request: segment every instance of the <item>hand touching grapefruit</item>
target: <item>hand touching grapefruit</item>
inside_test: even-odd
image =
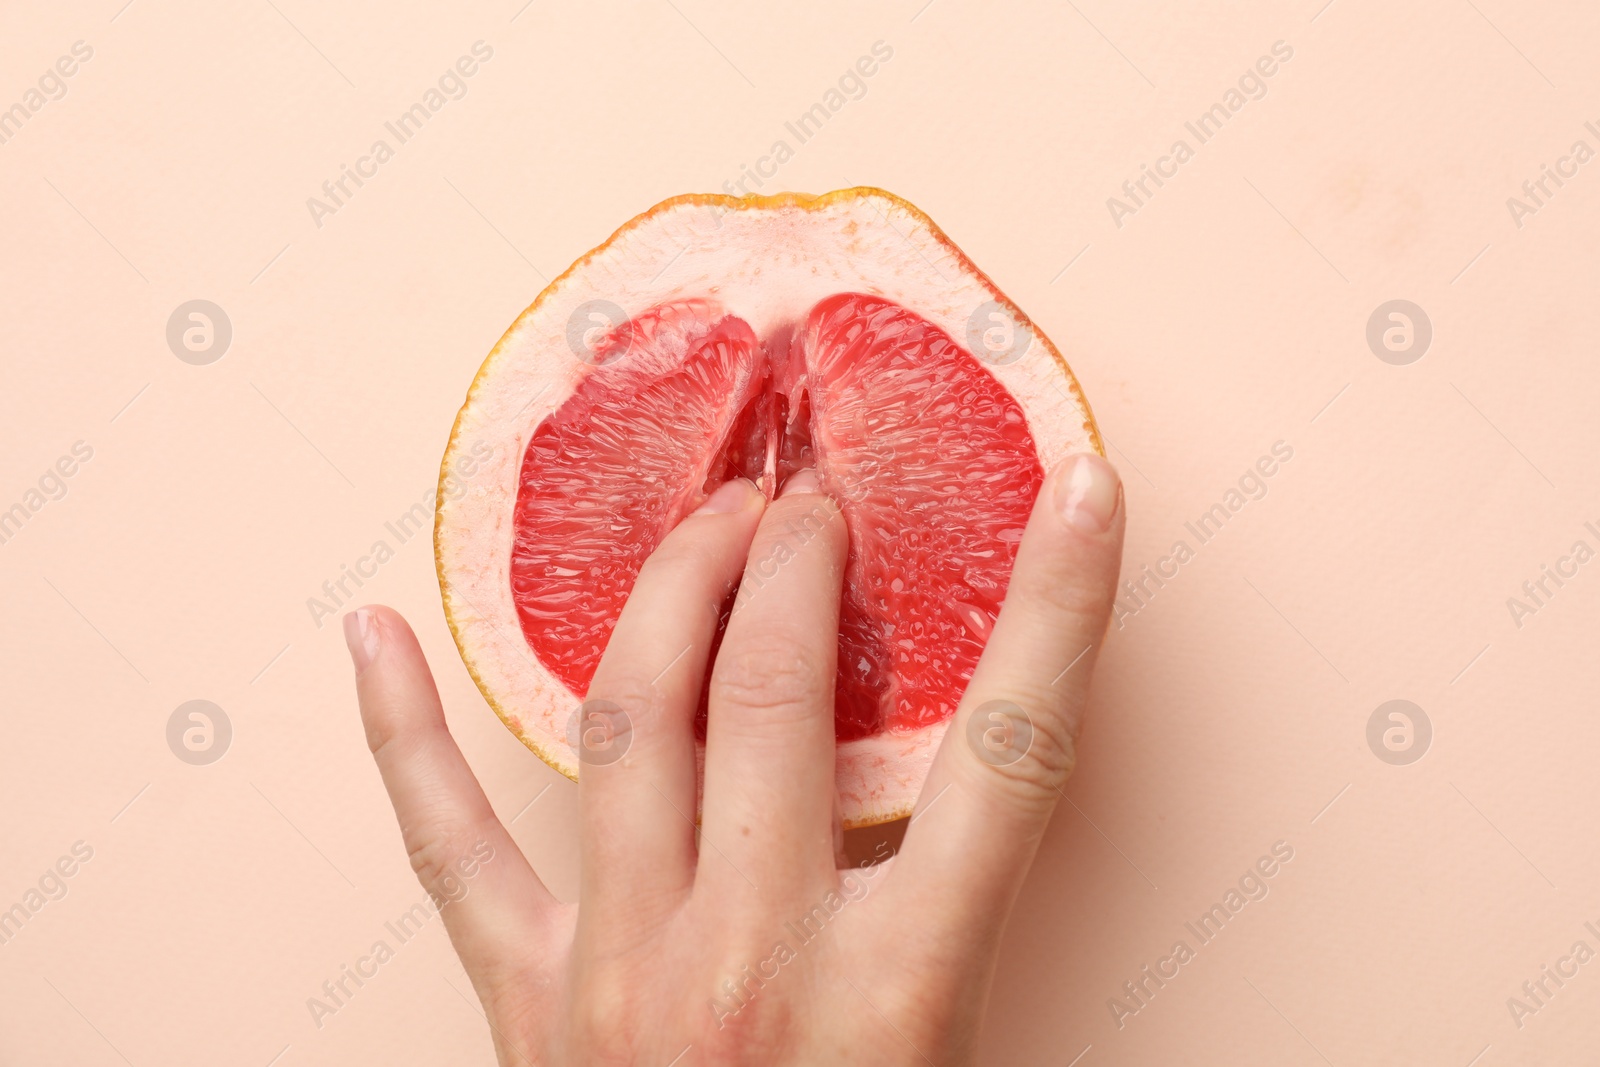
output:
[[[579,732],[611,729],[617,713],[592,701],[592,678],[642,562],[676,524],[728,477],[752,479],[768,499],[794,470],[814,467],[848,527],[834,704],[837,782],[844,825],[868,825],[907,815],[993,626],[1044,467],[1074,452],[1100,449],[1083,394],[1054,346],[922,212],[879,189],[849,189],[821,196],[680,196],[636,218],[554,281],[506,333],[480,369],[454,427],[442,472],[435,551],[447,618],[469,671],[504,722],[544,760],[576,780],[581,770]],[[782,560],[773,557],[749,576],[758,585]],[[702,700],[695,727],[702,760],[706,709]],[[707,657],[683,640],[675,651]]]
[[[580,900],[556,902],[499,821],[449,733],[429,670],[410,628],[389,608],[364,607],[345,618],[365,728],[418,878],[433,897],[484,1006],[501,1064],[957,1064],[971,1062],[1002,928],[1073,761],[1077,732],[1117,576],[1125,513],[1117,475],[1097,453],[1092,422],[1056,353],[915,210],[873,193],[758,205],[774,215],[721,250],[710,230],[675,253],[692,267],[656,295],[592,332],[580,315],[584,367],[531,370],[547,305],[603,299],[576,283],[588,265],[637,287],[646,245],[608,262],[627,229],[552,286],[491,355],[456,426],[452,455],[489,436],[501,465],[440,511],[437,547],[448,612],[464,657],[500,714],[534,750],[569,774],[581,769]],[[982,294],[1011,326],[1026,329],[1048,367],[1023,372],[1028,359],[983,363],[949,329]],[[874,866],[842,869],[841,827],[906,811],[921,788],[900,853]],[[906,239],[922,268],[884,248],[882,226]],[[924,276],[943,267],[954,297]],[[690,231],[731,217],[694,215]]]
[[[1002,928],[1074,758],[1074,744],[1097,648],[1113,601],[1124,520],[1116,475],[1097,454],[1069,458],[1045,481],[1019,547],[1010,593],[932,769],[898,855],[872,868],[839,870],[832,705],[848,542],[844,517],[809,470],[794,474],[774,502],[746,480],[730,480],[670,531],[642,567],[590,683],[595,697],[631,710],[631,740],[624,758],[586,760],[581,775],[581,900],[567,905],[552,898],[497,817],[448,732],[430,673],[410,628],[388,608],[363,608],[345,618],[365,728],[421,884],[443,904],[442,917],[486,1012],[501,1065],[939,1065],[971,1063]],[[679,656],[681,638],[705,650],[719,623],[722,592],[754,569],[808,515],[826,516],[754,595],[739,594],[713,665],[702,651]],[[694,713],[709,675],[703,830],[696,832]],[[464,896],[460,872],[473,872]]]

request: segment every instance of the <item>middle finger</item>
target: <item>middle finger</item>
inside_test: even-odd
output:
[[[832,871],[835,777],[834,704],[839,606],[847,544],[844,518],[836,504],[819,489],[814,471],[795,474],[762,517],[713,671],[710,690],[702,845],[699,863],[700,875],[723,882],[742,880],[760,888],[794,881],[793,872]]]

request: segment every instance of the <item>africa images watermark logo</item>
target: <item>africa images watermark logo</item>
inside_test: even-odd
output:
[[[777,979],[785,966],[799,958],[802,951],[823,936],[850,906],[866,899],[882,869],[879,864],[890,857],[891,851],[887,842],[879,842],[874,857],[862,861],[857,867],[841,872],[838,889],[828,891],[802,915],[783,924],[783,936],[776,939],[770,951],[759,960],[744,966],[733,976],[722,980],[719,995],[708,999],[708,1008],[719,1031],[754,1001],[767,984]]]
[[[24,91],[18,101],[0,110],[0,145],[9,144],[29,121],[49,104],[63,99],[69,92],[68,80],[78,73],[81,64],[89,62],[95,55],[94,48],[82,39],[72,43],[69,54],[62,55],[36,79],[35,85]]]
[[[624,757],[631,746],[632,730],[632,719],[620,705],[603,699],[593,698],[586,701],[569,716],[565,733],[567,743],[577,755],[582,765],[605,766],[615,763]]]
[[[233,334],[231,319],[220,306],[210,300],[194,299],[179,305],[170,315],[166,329],[166,337],[169,348],[178,359],[193,366],[206,366],[224,357],[231,344]]]
[[[1587,939],[1578,939],[1571,946],[1567,953],[1557,958],[1553,964],[1543,964],[1536,976],[1521,983],[1520,994],[1507,997],[1506,1006],[1511,1020],[1519,1031],[1526,1026],[1528,1017],[1536,1015],[1556,997],[1569,981],[1578,977],[1581,968],[1596,957],[1596,952]],[[1600,925],[1588,920],[1584,925],[1585,932],[1600,944]]]
[[[71,845],[70,854],[63,854],[37,878],[35,884],[24,891],[19,900],[4,910],[0,910],[0,946],[9,945],[29,922],[49,904],[64,899],[70,891],[68,881],[95,856],[94,848],[84,840],[78,840]]]
[[[1120,196],[1107,197],[1106,205],[1112,222],[1120,230],[1126,223],[1126,219],[1145,207],[1166,182],[1178,176],[1181,167],[1195,157],[1199,148],[1217,136],[1232,117],[1242,111],[1248,103],[1262,99],[1268,94],[1268,79],[1278,73],[1281,65],[1293,59],[1294,49],[1286,41],[1278,40],[1271,45],[1270,54],[1263,54],[1224,92],[1219,100],[1193,119],[1184,123],[1184,129],[1188,136],[1176,138],[1167,153],[1157,157],[1153,164],[1141,164],[1139,175],[1123,182]]]
[[[730,196],[752,196],[751,186],[760,189],[777,176],[779,170],[795,156],[797,149],[815,137],[829,121],[851,102],[863,99],[869,91],[868,81],[895,55],[894,48],[882,39],[873,42],[868,53],[861,56],[839,76],[814,104],[794,119],[784,123],[784,135],[776,138],[766,153],[758,157],[753,165],[742,165],[738,176],[724,181],[721,188]]]
[[[441,499],[455,500],[466,492],[467,484],[493,455],[493,446],[481,440],[473,443],[467,454],[460,455],[438,484],[430,488],[421,499],[383,525],[386,536],[374,540],[365,553],[357,557],[353,564],[341,563],[338,574],[322,583],[320,596],[313,595],[306,599],[306,608],[315,627],[319,629],[353,599],[366,582],[375,578],[383,565],[395,558],[398,549],[423,534],[431,534],[435,515]]]
[[[192,766],[205,766],[220,760],[231,746],[233,731],[231,720],[224,710],[212,701],[196,698],[179,705],[169,716],[165,734],[169,749],[179,760]]]
[[[1366,328],[1366,339],[1370,350],[1383,362],[1396,366],[1405,366],[1416,362],[1426,354],[1433,338],[1432,322],[1426,312],[1414,302],[1396,298],[1380,305],[1370,314]]]
[[[319,230],[324,226],[326,217],[337,214],[367,182],[378,175],[380,167],[392,160],[401,148],[416,136],[433,116],[443,110],[449,102],[462,100],[468,93],[468,82],[494,55],[494,49],[482,39],[471,44],[470,54],[463,54],[428,87],[417,100],[391,120],[384,123],[385,136],[375,139],[366,153],[358,157],[350,164],[341,164],[338,175],[322,183],[321,196],[308,197],[306,205],[312,221]]]
[[[493,846],[486,841],[478,841],[467,854],[459,856],[442,870],[436,884],[425,900],[415,903],[399,915],[383,924],[385,936],[376,939],[366,952],[340,967],[336,974],[322,983],[319,993],[306,998],[305,1005],[317,1029],[323,1029],[327,1019],[345,1008],[366,984],[378,976],[383,966],[395,958],[399,950],[418,936],[448,907],[463,900],[470,891],[470,884],[496,856]]]
[[[1516,629],[1522,629],[1528,617],[1535,615],[1549,604],[1567,584],[1579,576],[1584,565],[1595,557],[1596,551],[1587,538],[1577,538],[1568,551],[1548,564],[1541,564],[1538,575],[1524,581],[1519,595],[1507,597],[1506,604],[1511,619]],[[1584,523],[1584,534],[1594,539],[1595,544],[1600,544],[1600,527],[1593,521]]]
[[[983,362],[996,366],[1010,365],[1024,357],[1032,346],[1033,333],[1028,323],[1012,309],[994,300],[982,302],[969,316],[966,328],[966,347]]]
[[[94,449],[87,441],[78,440],[39,476],[36,482],[25,490],[16,501],[8,506],[0,501],[0,545],[9,544],[32,518],[49,504],[64,499],[68,494],[70,487],[67,481],[94,457]]]
[[[1216,538],[1227,524],[1251,503],[1265,498],[1269,492],[1269,482],[1295,455],[1293,445],[1279,439],[1223,493],[1220,499],[1183,526],[1190,536],[1177,539],[1168,552],[1153,563],[1143,565],[1134,577],[1123,580],[1113,608],[1113,618],[1117,629],[1124,629],[1129,620],[1148,607],[1164,588],[1181,574],[1182,568],[1194,559],[1198,550]]]
[[[1393,766],[1407,766],[1420,760],[1429,750],[1433,736],[1432,720],[1418,704],[1404,699],[1394,699],[1380,705],[1369,715],[1365,735],[1369,748],[1378,759]]]
[[[603,298],[596,298],[584,302],[573,309],[568,318],[566,333],[569,350],[581,363],[597,367],[615,363],[629,356],[636,338],[636,331],[630,327],[632,319],[622,307],[614,302]]]
[[[1122,994],[1108,998],[1106,1006],[1118,1029],[1124,1028],[1128,1019],[1140,1013],[1151,1004],[1157,994],[1180,975],[1182,968],[1196,960],[1199,950],[1219,937],[1228,924],[1250,904],[1264,901],[1271,892],[1270,882],[1295,856],[1294,847],[1281,839],[1271,846],[1270,853],[1259,857],[1211,907],[1194,920],[1183,923],[1187,936],[1176,940],[1166,954],[1140,968],[1138,976],[1123,983]]]
[[[1580,138],[1573,142],[1567,153],[1557,158],[1554,164],[1541,164],[1539,174],[1521,183],[1521,196],[1507,197],[1506,205],[1512,222],[1519,231],[1525,226],[1527,218],[1535,215],[1549,204],[1567,183],[1578,176],[1582,167],[1596,157],[1596,151],[1587,140]],[[1600,128],[1593,120],[1584,123],[1584,130],[1600,143]]]

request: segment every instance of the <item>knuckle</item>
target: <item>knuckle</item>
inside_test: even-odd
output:
[[[1019,701],[997,700],[978,706],[967,718],[964,731],[968,758],[961,761],[982,785],[1010,800],[1029,806],[1047,806],[1055,801],[1073,772],[1076,761],[1077,718],[1053,706],[1060,701],[1025,697]]]
[[[639,1006],[627,978],[613,977],[611,967],[601,966],[583,984],[583,997],[575,998],[572,1006],[574,1029],[582,1035],[588,1048],[595,1053],[605,1052],[608,1046],[620,1051],[632,1044],[624,1036],[632,1031],[638,1017]]]
[[[809,717],[825,707],[831,695],[832,673],[816,661],[816,657],[793,642],[772,638],[758,638],[737,649],[724,648],[714,668],[710,691],[711,705],[760,714],[752,720],[764,723],[783,723]]]
[[[621,708],[630,725],[635,722],[651,720],[662,701],[662,694],[648,679],[632,669],[608,671],[602,666],[591,685],[584,705],[607,702]]]
[[[643,998],[628,983],[595,981],[584,982],[582,995],[573,999],[572,1040],[576,1051],[581,1051],[583,1063],[601,1067],[627,1067],[640,1062],[646,1040],[640,1032],[641,1002]]]
[[[721,613],[723,602],[736,583],[736,574],[727,573],[729,566],[718,547],[703,539],[670,537],[643,563],[633,589],[652,590],[651,599],[670,599],[677,610],[682,611],[686,620],[698,625],[706,624]]]
[[[431,740],[428,735],[433,726],[413,720],[409,720],[389,710],[363,717],[365,735],[369,750],[380,765],[389,760],[397,764],[405,764]]]
[[[661,722],[665,704],[662,694],[644,678],[631,670],[603,680],[597,676],[597,684],[591,685],[588,697],[573,710],[566,726],[566,740],[585,766],[629,765],[635,742],[640,736],[649,737],[653,734],[649,725]]]
[[[842,557],[847,536],[839,507],[829,497],[809,494],[798,498],[781,498],[772,505],[763,519],[750,554],[752,562],[762,560],[774,567],[781,567],[794,558],[821,554],[832,562]]]
[[[391,746],[399,734],[387,715],[371,713],[363,716],[364,733],[369,752],[376,758],[381,756],[385,750]]]
[[[1040,575],[1038,580],[1026,582],[1019,592],[1023,603],[1032,606],[1034,611],[1052,618],[1065,620],[1076,629],[1098,630],[1110,612],[1115,590],[1113,582],[1101,580],[1083,572],[1061,567]]]
[[[669,535],[647,559],[641,568],[639,581],[657,582],[677,588],[693,582],[701,575],[716,569],[719,557],[713,547],[703,539],[691,537],[676,537]]]
[[[411,868],[426,892],[436,900],[452,900],[459,895],[461,881],[458,873],[473,847],[470,834],[450,831],[442,827],[429,825],[403,826],[402,834]]]
[[[771,507],[769,513],[773,527],[790,531],[808,530],[815,534],[829,528],[843,514],[835,501],[823,492],[798,496],[780,497]]]

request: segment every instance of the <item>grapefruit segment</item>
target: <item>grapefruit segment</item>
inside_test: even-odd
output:
[[[822,196],[680,197],[641,215],[559,277],[512,326],[484,363],[456,420],[442,470],[434,544],[446,614],[464,661],[491,706],[528,747],[571,778],[579,767],[566,733],[641,564],[671,528],[727,477],[751,477],[770,497],[795,470],[813,466],[845,515],[850,541],[841,614],[835,705],[840,812],[848,827],[907,815],[1001,606],[1021,533],[1047,467],[1067,453],[1101,447],[1087,404],[1056,348],[919,210],[878,189],[851,189]],[[1024,339],[1001,352],[985,351],[989,336]],[[610,309],[596,328],[595,307]]]
[[[522,633],[543,664],[573,693],[584,696],[625,600],[644,561],[670,529],[703,500],[708,481],[725,481],[720,463],[739,414],[759,395],[767,376],[750,326],[702,302],[662,306],[623,325],[596,346],[597,364],[560,407],[539,424],[525,450],[516,502],[510,578]]]
[[[1044,475],[1021,407],[973,357],[920,315],[880,298],[844,293],[822,301],[809,316],[802,345],[809,378],[818,469],[825,489],[842,504],[851,542],[841,614],[840,677],[836,708],[837,736],[844,741],[880,731],[922,728],[950,718],[976,664],[1004,596],[1018,540]]]

